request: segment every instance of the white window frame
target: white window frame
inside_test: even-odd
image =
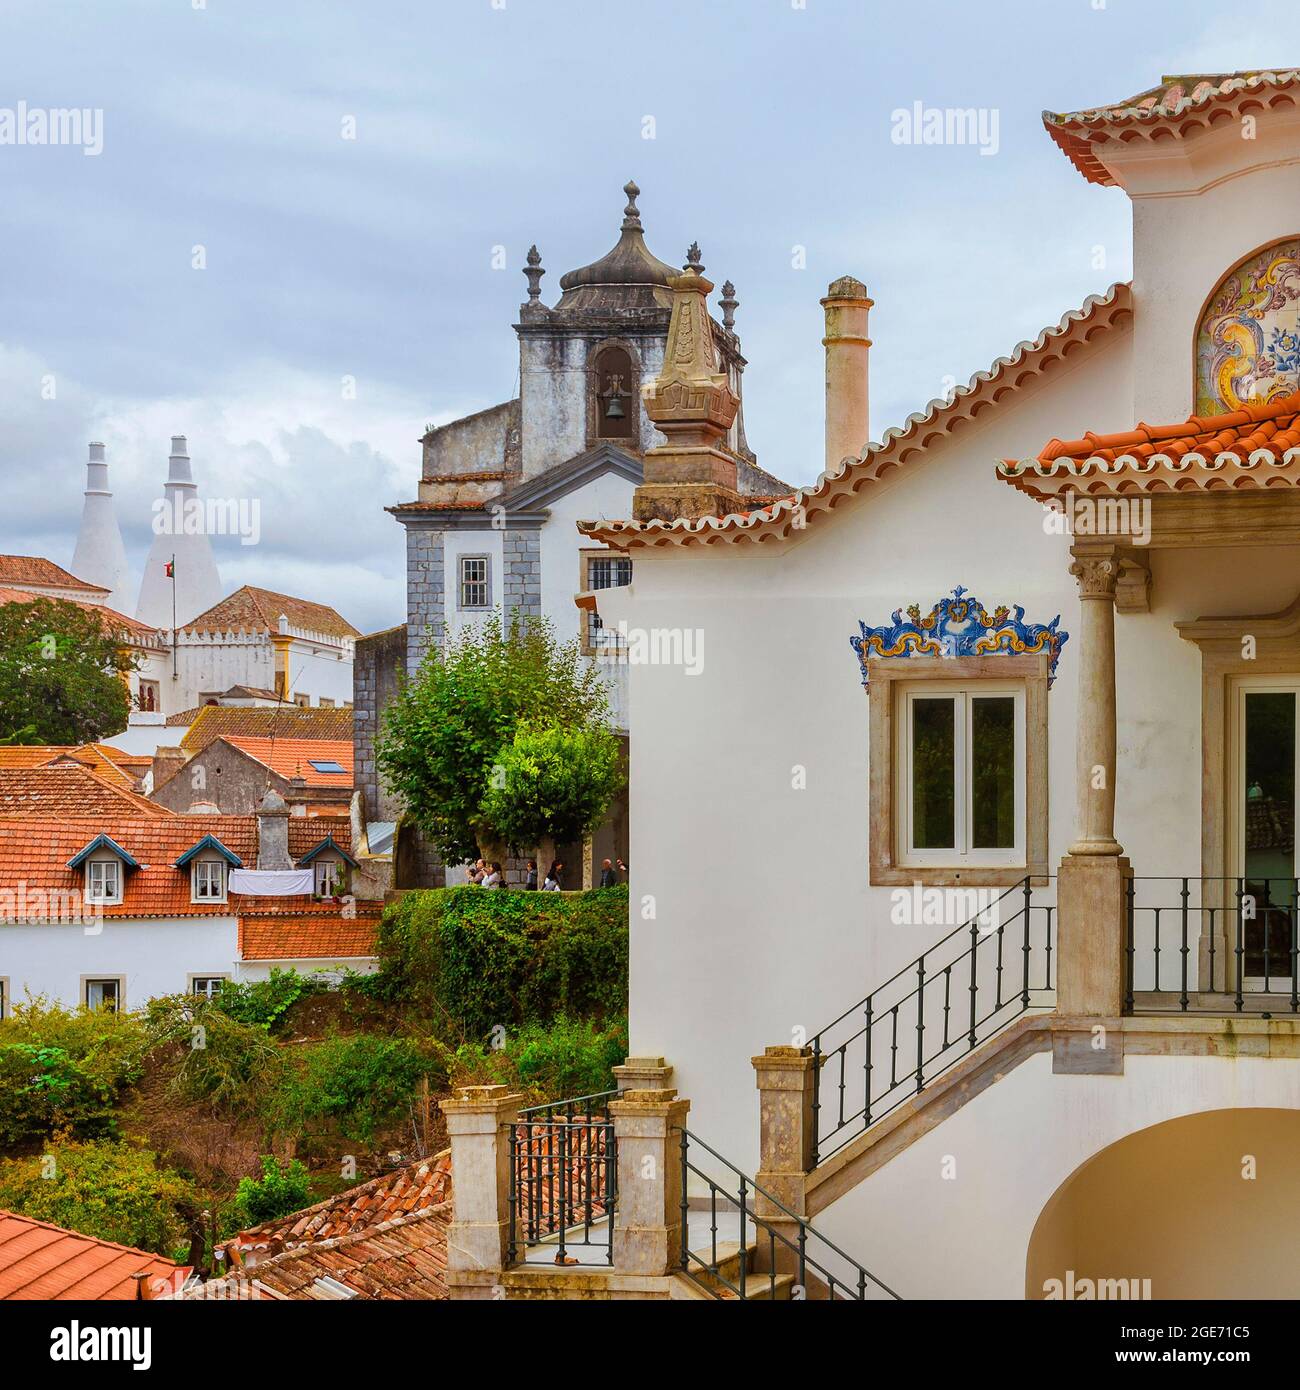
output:
[[[313,861],[314,885],[315,894],[320,897],[337,896],[342,865],[342,859],[332,856],[319,856]],[[327,879],[329,886],[325,886]]]
[[[125,1011],[125,977],[120,975],[110,976],[94,975],[96,976],[83,976],[81,980],[81,1000],[84,1007],[88,1008],[97,1007],[90,1004],[90,987],[95,984],[112,984],[116,986],[116,996],[113,1008],[114,1012],[120,1013]]]
[[[229,980],[230,976],[222,974],[192,974],[187,977],[187,993],[193,995],[201,995],[206,998],[212,998],[217,991],[207,990],[200,991],[196,987],[199,981],[215,982],[219,985]]]
[[[225,860],[217,856],[195,858],[191,863],[191,904],[227,903],[228,866]],[[211,881],[214,869],[219,887],[219,893],[200,893],[201,879]]]
[[[485,553],[467,553],[457,556],[457,606],[459,611],[484,611],[492,607],[491,585],[492,571],[491,556]],[[468,585],[481,586],[483,597],[482,602],[469,602],[466,597]],[[482,577],[471,579],[466,577],[466,565],[472,562],[482,564]]]
[[[587,592],[600,592],[610,588],[627,587],[633,582],[635,571],[633,558],[609,548],[580,550],[580,590]],[[624,644],[616,629],[605,628],[597,612],[580,610],[582,649],[587,655],[621,650]],[[623,584],[596,584],[594,566],[601,561],[612,563],[624,562],[628,567],[628,577]]]
[[[123,900],[124,866],[121,860],[115,856],[106,855],[88,860],[85,866],[85,902],[101,905],[120,905]],[[107,883],[111,876],[113,885],[112,893],[108,891]],[[111,867],[113,874],[107,873]]]
[[[1026,862],[1025,762],[1026,758],[1026,703],[1024,682],[975,681],[899,682],[895,753],[897,826],[896,831],[900,865],[906,868],[992,868],[1020,866]],[[1014,845],[1004,849],[975,849],[970,844],[972,812],[972,719],[974,698],[1010,698],[1014,700]],[[914,703],[927,699],[947,699],[955,702],[954,843],[953,847],[921,850],[914,848],[912,785],[912,736]]]

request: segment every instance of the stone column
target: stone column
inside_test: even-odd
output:
[[[673,1071],[672,1066],[668,1065],[663,1057],[637,1057],[629,1056],[625,1062],[612,1068],[620,1094],[629,1090],[667,1090]]]
[[[664,1276],[679,1270],[681,1245],[681,1132],[685,1125],[690,1102],[677,1096],[675,1089],[629,1089],[609,1105],[618,1149],[617,1166],[618,1200],[614,1234],[614,1269],[620,1274]]]
[[[447,1283],[452,1299],[490,1299],[506,1266],[509,1231],[509,1128],[517,1119],[522,1096],[501,1085],[460,1087],[456,1096],[441,1102],[451,1146],[453,1218],[448,1229]]]
[[[869,404],[868,369],[871,341],[867,335],[869,310],[873,305],[862,282],[851,276],[844,276],[832,283],[821,302],[825,317],[825,463],[827,470],[836,469],[844,457],[857,457],[869,441]]]
[[[811,1047],[771,1046],[763,1054],[752,1058],[760,1100],[760,1159],[755,1181],[784,1207],[799,1216],[806,1216],[805,1181],[813,1166],[813,1086],[815,1061]],[[797,1245],[799,1227],[762,1193],[755,1193],[755,1214],[770,1224],[791,1243]],[[797,1272],[797,1258],[793,1251],[777,1242],[774,1253],[777,1272]],[[769,1243],[759,1240],[755,1267],[762,1269],[770,1252]]]
[[[1057,1009],[1060,1013],[1114,1017],[1121,1013],[1125,989],[1127,921],[1126,886],[1132,871],[1114,835],[1116,762],[1115,595],[1120,566],[1113,546],[1074,546],[1071,572],[1078,580],[1081,603],[1077,729],[1077,835],[1061,865],[1058,886],[1058,950]]]

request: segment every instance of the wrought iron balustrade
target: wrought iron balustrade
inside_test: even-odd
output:
[[[555,1247],[557,1264],[570,1263],[569,1248],[581,1246],[589,1264],[593,1257],[609,1265],[613,1262],[613,1229],[617,1196],[617,1157],[613,1123],[607,1107],[619,1094],[614,1090],[523,1109],[509,1134],[509,1209],[508,1264],[515,1264],[523,1251],[547,1243]]]
[[[788,1291],[798,1298],[818,1297],[836,1301],[865,1301],[869,1299],[901,1299],[897,1293],[685,1127],[680,1132],[681,1174],[681,1272],[708,1296],[720,1300],[770,1299],[788,1290],[779,1265],[785,1265],[793,1282]],[[689,1192],[703,1185],[707,1193],[708,1233],[703,1240],[703,1222],[691,1230]],[[759,1272],[750,1268],[750,1240],[766,1268]],[[719,1223],[720,1215],[738,1238],[733,1242]]]
[[[1300,878],[1251,876],[1224,877],[1158,876],[1130,878],[1127,888],[1127,955],[1125,1009],[1128,1013],[1191,1012],[1255,1014],[1300,1013]]]
[[[1028,1009],[1051,1006],[1056,905],[1035,903],[1028,877],[1002,893],[810,1039],[814,1057],[813,1094],[813,1165],[839,1150],[869,1126],[923,1090],[926,1085]]]

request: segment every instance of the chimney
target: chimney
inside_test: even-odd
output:
[[[135,1283],[135,1301],[152,1301],[154,1296],[150,1281],[150,1276],[148,1271],[133,1273],[130,1277]]]
[[[288,829],[289,811],[284,799],[273,787],[266,792],[257,814],[258,830],[258,851],[257,870],[289,871],[295,867],[288,853]]]
[[[114,500],[109,483],[105,444],[91,441],[87,466],[87,477],[80,528],[72,562],[72,572],[80,579],[110,590],[102,602],[119,612],[129,612],[130,598],[128,594],[129,574],[124,546],[115,511]]]
[[[851,276],[843,276],[828,287],[827,296],[820,301],[825,315],[825,467],[832,471],[846,457],[858,457],[869,440],[868,366],[871,343],[868,337],[868,313],[873,304],[862,282]]]
[[[683,274],[668,279],[674,296],[662,370],[656,380],[642,388],[646,413],[667,440],[644,455],[644,481],[634,494],[633,509],[636,520],[691,518],[725,515],[742,507],[737,488],[736,459],[727,446],[727,436],[739,408],[739,399],[730,386],[726,373],[719,371],[706,298],[714,286],[703,275],[699,247],[693,243]]]
[[[158,746],[153,754],[151,770],[151,790],[155,792],[174,776],[187,760],[188,756],[184,750],[178,746]]]

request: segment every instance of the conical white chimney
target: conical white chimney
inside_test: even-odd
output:
[[[199,513],[199,503],[185,436],[173,436],[164,496],[154,504],[153,528],[155,533],[143,574],[136,617],[157,628],[172,629],[174,596],[176,626],[180,628],[223,598],[221,583],[204,520]],[[174,557],[174,578],[166,572]]]
[[[123,542],[108,481],[108,469],[104,443],[92,442],[89,446],[87,477],[80,528],[70,570],[78,578],[112,591],[103,601],[109,607],[121,612],[129,612],[129,571]]]

